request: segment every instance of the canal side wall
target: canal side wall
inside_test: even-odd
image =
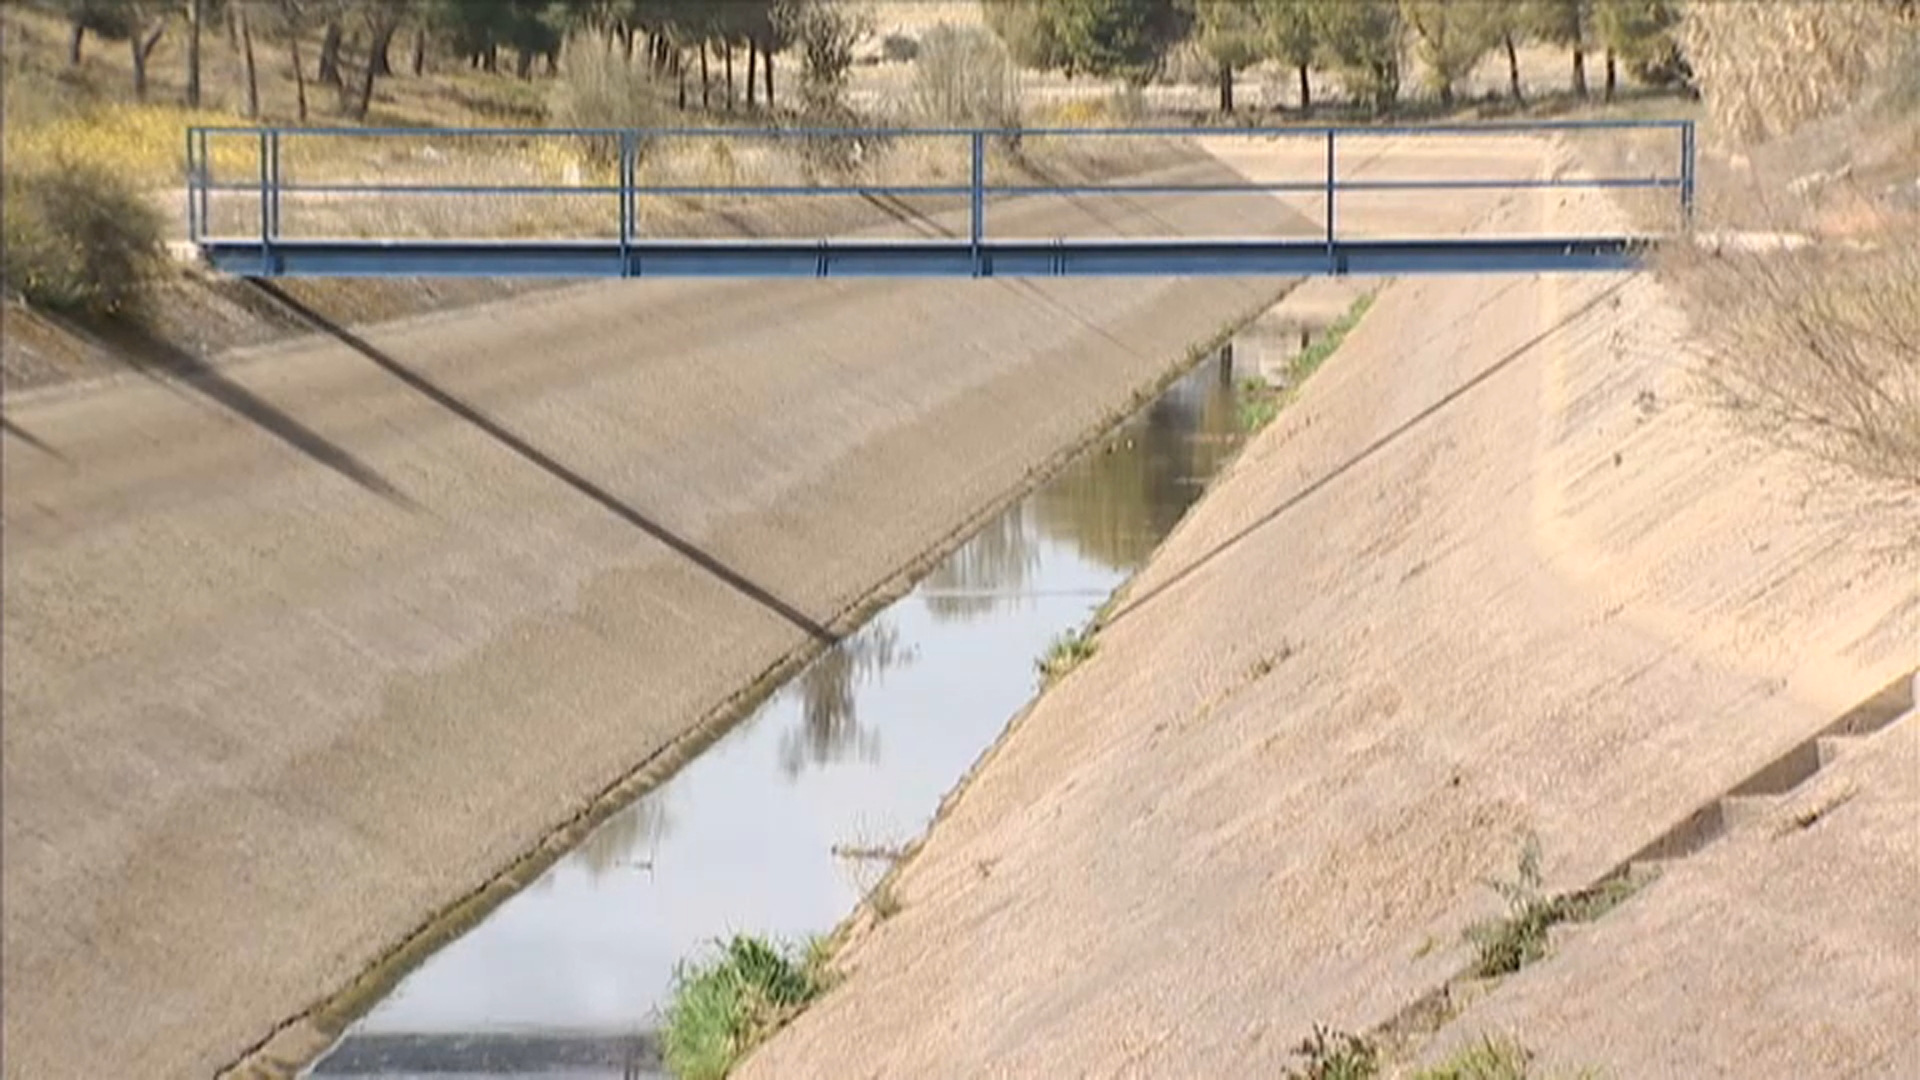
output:
[[[1882,722],[1913,703],[1899,689],[1920,656],[1920,572],[1910,535],[1845,476],[1823,474],[1732,429],[1697,394],[1687,311],[1651,276],[1399,280],[1386,288],[1340,350],[1211,490],[1117,600],[1092,654],[1016,720],[888,885],[889,915],[854,921],[836,960],[847,977],[752,1056],[737,1076],[1281,1076],[1315,1026],[1407,1037],[1411,1057],[1511,1034],[1556,1066],[1620,1075],[1905,1075],[1916,1051],[1916,746],[1913,714],[1876,736],[1822,738],[1859,701],[1892,685]],[[1505,907],[1487,879],[1514,880],[1526,836],[1538,839],[1545,895],[1588,887],[1698,822],[1703,805],[1724,816],[1726,839],[1680,861],[1598,923],[1556,931],[1549,957],[1490,989],[1454,981],[1474,960],[1462,931]],[[1617,228],[1609,205],[1515,200],[1490,219],[1494,227],[1537,228],[1544,219]],[[1832,760],[1797,788],[1776,763]]]
[[[614,282],[372,329],[341,328],[185,379],[132,379],[10,406],[5,473],[6,1056],[20,1075],[206,1076],[240,1060],[271,1075],[317,1049],[324,1027],[372,989],[367,967],[453,927],[433,918],[531,851],[551,853],[589,824],[591,803],[683,737],[740,709],[742,687],[764,686],[1075,447],[1182,366],[1193,350],[1273,301],[1283,282]],[[1241,210],[1216,203],[1104,212],[1130,229],[1227,233]],[[1028,224],[1052,232],[1086,226],[1041,217]]]

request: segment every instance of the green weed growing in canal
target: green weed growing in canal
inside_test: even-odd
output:
[[[1311,1036],[1297,1046],[1293,1054],[1304,1060],[1304,1067],[1287,1071],[1287,1080],[1371,1080],[1378,1075],[1381,1067],[1381,1055],[1377,1047],[1366,1038],[1316,1025]]]
[[[1414,1080],[1529,1080],[1537,1075],[1531,1066],[1535,1055],[1524,1046],[1509,1038],[1497,1038],[1488,1036],[1460,1050],[1437,1065],[1423,1069],[1415,1075]]]
[[[1049,685],[1063,677],[1077,666],[1096,652],[1097,644],[1095,637],[1096,627],[1090,624],[1084,627],[1064,632],[1053,641],[1045,655],[1036,662],[1044,686]]]
[[[757,1043],[781,1027],[828,987],[825,942],[817,940],[798,951],[781,948],[753,935],[735,934],[711,958],[695,963],[682,962],[676,969],[663,1035],[665,1061],[673,1075],[683,1080],[720,1080]]]
[[[1318,340],[1312,342],[1289,362],[1281,385],[1276,386],[1259,379],[1248,379],[1242,385],[1239,406],[1239,417],[1242,429],[1248,432],[1257,432],[1273,421],[1296,388],[1338,350],[1347,335],[1368,311],[1375,295],[1367,292],[1355,299],[1346,311],[1328,327]]]
[[[1538,839],[1530,835],[1524,840],[1515,880],[1487,882],[1509,905],[1506,915],[1474,923],[1465,930],[1466,941],[1475,949],[1474,975],[1485,979],[1510,974],[1546,956],[1552,928],[1558,924],[1589,922],[1606,914],[1644,886],[1650,878],[1628,874],[1613,876],[1588,889],[1560,895],[1544,894]]]
[[[1316,1026],[1311,1036],[1296,1047],[1295,1056],[1303,1060],[1303,1066],[1288,1070],[1287,1080],[1374,1080],[1388,1073],[1388,1055],[1370,1038]],[[1400,1070],[1396,1075],[1411,1076],[1412,1080],[1544,1080],[1548,1075],[1535,1069],[1535,1054],[1520,1042],[1509,1037],[1484,1036],[1435,1064],[1409,1073]],[[1568,1074],[1551,1074],[1557,1079],[1564,1075],[1574,1080],[1596,1080],[1599,1074],[1590,1069]]]

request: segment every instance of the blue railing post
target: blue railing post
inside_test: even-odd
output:
[[[259,178],[261,265],[260,276],[265,277],[271,276],[271,178],[270,174],[271,160],[271,133],[264,128],[259,134]]]
[[[210,153],[208,145],[208,133],[203,127],[198,134],[198,142],[199,156],[202,170],[199,194],[199,221],[203,236],[210,233],[210,194],[213,182]]]
[[[985,270],[983,249],[985,201],[985,159],[986,133],[980,129],[971,132],[971,192],[970,236],[973,276],[977,278],[983,276]]]
[[[1326,233],[1325,237],[1328,268],[1330,274],[1337,272],[1336,239],[1336,129],[1329,127],[1326,132],[1325,162],[1326,166]]]
[[[271,154],[272,188],[271,239],[276,241],[280,238],[282,230],[281,220],[282,158],[280,150],[280,131],[272,128],[269,142]]]
[[[1693,120],[1683,121],[1681,144],[1681,214],[1683,231],[1690,231],[1693,225],[1695,205],[1696,151],[1696,126]]]
[[[187,232],[189,242],[197,242],[200,234],[197,221],[198,199],[198,181],[199,167],[195,157],[196,129],[190,126],[185,133],[185,158],[187,173],[186,199],[187,205]]]
[[[620,239],[621,278],[632,276],[631,251],[634,229],[635,207],[635,133],[631,130],[622,130],[620,137],[619,169]]]

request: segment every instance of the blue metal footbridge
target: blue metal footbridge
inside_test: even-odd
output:
[[[1670,201],[1677,229],[1690,223],[1695,195],[1695,128],[1690,120],[1493,123],[1444,126],[1070,129],[690,128],[668,129],[362,129],[196,127],[187,135],[187,224],[190,241],[212,268],[244,277],[517,276],[614,277],[1017,277],[1474,273],[1632,270],[1660,235],[1365,236],[1348,227],[1347,207],[1358,197],[1430,198],[1437,213],[1475,192],[1581,189],[1643,190]],[[1185,140],[1201,137],[1281,143],[1312,171],[1280,182],[1256,183],[1220,166],[1218,179],[1180,183],[1155,177],[1049,184],[995,182],[996,168],[1029,148],[1122,139]],[[1389,139],[1421,151],[1461,137],[1572,134],[1653,137],[1665,170],[1617,176],[1420,175],[1381,178],[1348,157],[1350,144]],[[1156,197],[1264,197],[1245,216],[1250,234],[1288,220],[1284,235],[1002,236],[993,227],[1001,209],[1028,200],[1063,200],[1072,207]],[[952,218],[951,235],[873,238],[865,226],[827,236],[712,238],[682,236],[690,208],[705,208],[719,220],[749,212],[776,215],[796,202],[834,199],[897,207],[919,200],[915,216]],[[855,183],[859,163],[907,142],[945,144],[957,177],[947,183]],[[693,157],[733,183],[694,183],[666,168],[663,146],[705,144]],[[736,182],[755,152],[761,161],[799,162],[799,182]]]

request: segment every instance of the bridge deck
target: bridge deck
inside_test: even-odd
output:
[[[1109,129],[1042,131],[826,129],[522,130],[193,129],[188,137],[188,224],[190,241],[215,269],[243,276],[884,277],[1008,277],[1484,273],[1633,270],[1661,237],[1609,235],[1407,237],[1354,235],[1341,206],[1356,195],[1443,196],[1454,204],[1471,192],[1608,188],[1677,192],[1679,221],[1691,214],[1695,135],[1687,121],[1589,121],[1401,128]],[[1318,174],[1292,182],[1012,185],[987,182],[995,151],[1015,139],[1191,138],[1197,136],[1287,141],[1308,151]],[[1417,175],[1383,179],[1342,163],[1341,142],[1392,135],[1423,146],[1455,136],[1542,134],[1569,130],[1676,134],[1678,169],[1670,174],[1599,177]],[[668,239],[642,234],[642,202],[668,199],[790,201],[813,195],[866,199],[945,198],[964,206],[961,238]],[[1257,197],[1313,203],[1322,220],[1304,223],[1305,236],[1193,237],[1189,236],[1008,238],[994,235],[987,217],[1007,200],[1065,198],[1077,205],[1107,196]],[[747,149],[724,151],[727,163],[769,144],[806,143],[859,150],[908,140],[954,142],[971,176],[965,185],[685,184],[645,177],[659,146],[688,139]],[[405,200],[425,196],[486,222],[497,199],[553,200],[577,209],[598,200],[608,218],[584,238],[398,236],[390,224]],[[470,177],[475,159],[457,162],[445,151],[491,141],[545,158],[571,158],[570,184],[445,183],[447,175]],[[288,166],[335,160],[312,150],[357,139],[357,160],[380,163],[381,180],[288,178]],[[317,235],[285,227],[287,210],[342,205],[365,212],[355,235]],[[408,151],[443,168],[419,183],[395,182],[384,166]],[[252,156],[247,180],[216,179],[216,164],[232,174],[234,155],[215,151],[237,139]],[[581,163],[595,161],[605,175],[586,182]],[[242,228],[226,212],[240,201]],[[1418,151],[1404,155],[1419,169]]]

